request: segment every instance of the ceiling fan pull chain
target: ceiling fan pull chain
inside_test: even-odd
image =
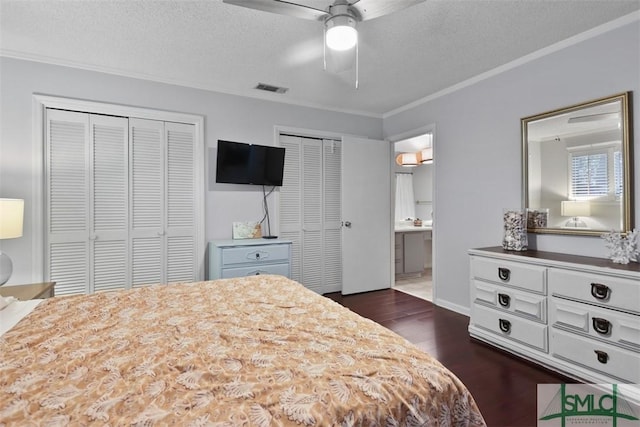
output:
[[[355,74],[356,72],[355,79],[355,88],[358,89],[359,83],[359,44],[357,41],[355,46],[356,50],[356,65]]]
[[[326,25],[323,25],[323,70],[326,71],[327,71],[326,48],[327,50],[325,39],[326,41]]]

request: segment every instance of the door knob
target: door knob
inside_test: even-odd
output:
[[[350,228],[351,228],[351,223],[350,221],[346,221],[344,224],[345,227]]]

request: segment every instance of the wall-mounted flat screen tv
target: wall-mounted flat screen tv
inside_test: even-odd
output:
[[[223,140],[218,140],[216,172],[216,183],[248,184],[272,186],[282,186],[285,151],[283,147],[264,146]]]

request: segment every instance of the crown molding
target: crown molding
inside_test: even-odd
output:
[[[498,67],[473,77],[398,108],[382,114],[382,118],[385,119],[414,108],[444,96],[473,85],[479,82],[495,76],[550,54],[598,36],[640,20],[640,10],[617,19],[593,28],[564,40],[551,45]]]

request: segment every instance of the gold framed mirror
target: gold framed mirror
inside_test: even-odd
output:
[[[626,233],[633,229],[633,190],[631,140],[632,126],[629,108],[631,91],[520,119],[521,120],[524,206],[528,213],[528,232],[581,235],[598,235],[612,231]]]

